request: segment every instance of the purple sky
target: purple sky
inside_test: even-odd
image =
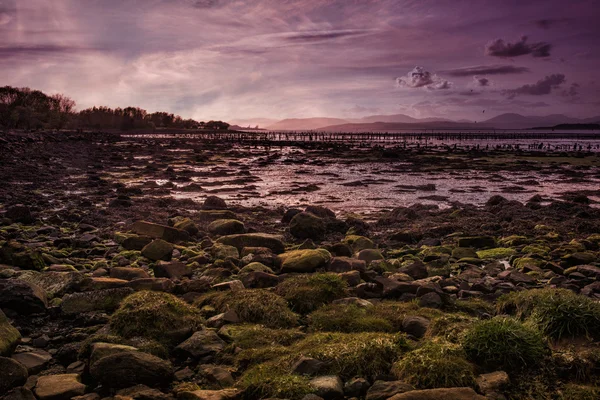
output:
[[[258,117],[279,118],[325,116],[352,118],[373,114],[403,113],[416,117],[439,117],[480,119],[484,108],[486,117],[510,111],[533,116],[560,113],[581,118],[600,114],[600,3],[596,0],[585,1],[437,0],[55,0],[0,0],[0,85],[27,86],[51,93],[62,92],[75,99],[80,109],[94,105],[124,106],[137,105],[150,111],[163,110],[198,119],[234,119]]]

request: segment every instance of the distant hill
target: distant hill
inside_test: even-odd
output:
[[[251,118],[249,119],[236,119],[229,121],[230,124],[235,125],[242,127],[247,127],[249,126],[253,128],[258,125],[260,129],[261,128],[265,128],[278,122],[279,121],[275,119],[265,118]]]
[[[358,119],[352,119],[348,122],[357,123],[371,123],[375,122],[396,123],[419,123],[423,122],[446,121],[451,121],[447,119],[437,118],[426,118],[420,119],[411,117],[404,114],[395,114],[391,115],[374,115],[365,117]]]
[[[549,129],[556,130],[600,130],[600,124],[596,123],[587,123],[585,124],[559,124],[554,126],[548,127],[536,127],[530,129],[539,130],[551,130]]]
[[[334,125],[317,129],[320,131],[337,132],[380,132],[416,129],[420,130],[427,129],[487,129],[487,126],[483,124],[469,123],[446,121],[434,121],[430,122],[406,123],[387,123],[383,122],[367,123],[354,123]]]
[[[318,129],[325,126],[341,124],[348,123],[348,121],[343,119],[335,118],[296,118],[292,119],[285,119],[278,122],[267,127],[267,129],[272,130],[313,130]]]

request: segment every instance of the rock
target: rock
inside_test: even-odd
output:
[[[303,212],[294,216],[290,222],[289,228],[292,235],[299,239],[306,239],[321,240],[324,236],[326,232],[326,225],[322,218],[320,218],[311,213]]]
[[[476,378],[476,382],[479,390],[482,394],[487,395],[495,393],[500,393],[508,386],[510,382],[509,377],[507,373],[503,371],[498,371],[494,372],[480,375]]]
[[[21,338],[19,331],[11,325],[8,319],[0,308],[0,356],[10,356],[15,349],[17,345]]]
[[[16,353],[12,355],[12,359],[18,362],[25,367],[26,367],[29,374],[32,375],[36,374],[42,371],[52,359],[52,356],[47,352],[40,349],[36,349],[31,351],[26,352]]]
[[[18,276],[18,279],[31,283],[38,286],[44,290],[49,298],[61,297],[66,293],[75,290],[85,277],[81,272],[62,272],[46,271],[42,272],[32,271],[25,271]]]
[[[189,338],[175,348],[175,352],[186,357],[190,356],[196,358],[200,358],[206,356],[211,356],[221,352],[224,348],[226,344],[217,334],[214,330],[204,329],[203,330],[196,332]]]
[[[314,272],[320,268],[325,268],[331,260],[331,255],[326,249],[319,249],[315,250],[296,250],[284,253],[279,255],[278,259],[281,265],[281,273],[297,272],[304,273]]]
[[[133,250],[140,251],[148,244],[152,241],[152,238],[148,236],[130,235],[122,241],[121,245],[127,250]]]
[[[160,387],[169,385],[173,379],[173,369],[171,363],[149,354],[138,352],[123,352],[110,355],[102,358],[90,366],[90,374],[96,381],[109,388],[125,388],[139,384],[143,384],[152,387]]]
[[[335,300],[331,303],[333,304],[354,305],[361,308],[370,308],[375,306],[372,302],[356,297],[345,297],[347,298],[343,298]]]
[[[568,254],[562,258],[562,263],[566,267],[570,267],[579,265],[590,264],[595,262],[597,258],[595,254],[591,252],[575,252],[577,253]]]
[[[401,282],[388,278],[382,276],[378,276],[374,279],[374,283],[381,288],[382,292],[382,296],[385,298],[396,298],[401,296],[404,294],[415,294],[420,286],[417,284],[405,282]]]
[[[296,215],[302,212],[302,210],[294,208],[293,208],[286,210],[281,220],[282,223],[285,224],[289,224],[289,223],[295,215]]]
[[[0,357],[0,393],[5,393],[9,390],[15,387],[24,385],[28,377],[28,372],[27,368],[15,360],[10,358]]]
[[[101,359],[110,355],[130,351],[138,351],[138,349],[132,346],[111,343],[97,342],[91,345],[91,350],[89,360],[89,366],[93,365],[97,361]]]
[[[440,308],[443,306],[443,302],[442,298],[438,293],[434,292],[430,292],[425,294],[419,298],[419,306],[422,307],[436,308]]]
[[[458,247],[470,247],[478,249],[483,248],[491,248],[496,247],[496,241],[494,237],[488,236],[476,236],[472,237],[462,237],[458,239]]]
[[[115,399],[122,400],[171,400],[174,398],[166,394],[157,389],[151,388],[145,385],[138,385],[117,391],[117,396],[115,396]]]
[[[36,400],[36,399],[32,392],[28,388],[24,387],[17,387],[6,393],[6,395],[1,399],[4,400]]]
[[[183,218],[174,224],[174,228],[188,232],[191,235],[196,235],[199,231],[199,229],[195,222],[193,221],[189,218]]]
[[[366,400],[385,400],[397,394],[403,393],[415,390],[413,386],[408,384],[401,381],[383,381],[379,380],[374,382],[367,392]]]
[[[132,231],[137,234],[151,237],[157,239],[161,239],[165,241],[173,243],[181,241],[189,241],[190,237],[188,232],[164,225],[156,224],[144,221],[136,221],[132,227]]]
[[[346,281],[349,287],[353,287],[356,286],[361,283],[362,280],[360,272],[355,270],[356,271],[352,271],[341,273],[340,276],[341,278]]]
[[[153,261],[162,260],[168,261],[171,260],[173,251],[173,246],[165,240],[159,239],[155,239],[141,250],[141,254],[145,257]]]
[[[215,383],[222,387],[226,387],[233,386],[235,382],[230,372],[226,369],[220,366],[216,365],[201,365],[199,368],[199,373],[206,379],[211,383]]]
[[[407,266],[400,268],[399,272],[404,273],[408,275],[412,278],[417,280],[419,279],[423,279],[428,277],[428,273],[426,265],[420,261],[416,261],[411,264]]]
[[[158,261],[153,268],[154,273],[155,277],[164,278],[174,279],[178,280],[184,277],[190,277],[193,271],[191,267],[183,263],[176,261],[170,262]]]
[[[357,259],[360,260],[365,261],[367,265],[368,264],[376,260],[383,260],[384,258],[380,250],[376,249],[366,249],[359,251],[357,255]]]
[[[243,234],[245,231],[245,226],[241,221],[233,219],[220,219],[214,221],[209,224],[207,228],[210,233],[217,235],[224,235]]]
[[[219,290],[224,291],[228,290],[233,291],[240,291],[244,289],[245,288],[243,284],[240,280],[233,280],[231,281],[223,282],[216,284],[211,287],[214,290]]]
[[[360,271],[366,271],[366,262],[363,260],[358,260],[353,258],[347,257],[341,257],[333,257],[330,263],[326,269],[330,272],[334,272],[339,273],[348,272],[353,270]]]
[[[72,397],[84,395],[86,386],[79,381],[79,375],[75,374],[63,374],[59,375],[49,375],[39,377],[34,390],[35,394],[39,400],[70,400]]]
[[[10,309],[24,315],[43,313],[47,310],[47,297],[45,291],[37,285],[16,279],[0,280],[0,308]]]
[[[313,378],[310,382],[310,384],[315,390],[315,394],[321,397],[326,400],[332,399],[343,398],[343,383],[341,379],[337,376],[321,376]]]
[[[147,272],[140,268],[124,267],[113,267],[110,271],[110,277],[123,280],[130,281],[135,279],[148,278],[150,277]]]
[[[217,242],[213,246],[208,249],[213,258],[219,260],[224,260],[228,258],[239,259],[239,252],[236,247]]]
[[[416,338],[422,338],[425,334],[431,321],[423,317],[417,316],[406,316],[402,322],[402,330]]]
[[[453,258],[458,260],[466,258],[480,258],[477,254],[476,250],[470,247],[457,247],[452,250],[452,256]]]
[[[279,279],[276,275],[260,271],[254,271],[244,275],[241,280],[245,288],[267,288],[276,286],[279,282]]]
[[[128,287],[133,289],[135,292],[144,290],[153,291],[166,292],[170,293],[174,290],[175,286],[174,282],[167,278],[142,278],[138,279],[134,279],[128,283]]]
[[[228,323],[237,323],[241,322],[236,312],[230,309],[224,313],[218,314],[210,318],[206,322],[206,326],[213,328],[218,329]]]
[[[335,219],[336,217],[335,213],[331,210],[325,207],[321,206],[312,205],[306,207],[305,212],[310,213],[320,218],[329,219]]]
[[[113,289],[125,287],[128,283],[128,281],[120,279],[101,276],[94,276],[90,277],[85,277],[79,285],[79,290],[87,292],[88,291],[98,291],[108,289]]]
[[[29,224],[35,221],[28,206],[20,204],[19,204],[8,207],[4,215],[4,217],[9,219],[13,222],[18,222],[26,224]]]
[[[235,247],[241,252],[244,248],[251,247],[257,247],[268,248],[276,254],[283,253],[285,249],[285,247],[280,236],[260,233],[248,233],[244,234],[229,235],[218,238],[216,242]]]
[[[11,265],[27,270],[36,270],[41,271],[47,266],[40,252],[25,246],[15,241],[7,241],[0,249],[0,263],[3,263]]]
[[[204,210],[222,210],[227,208],[227,205],[224,199],[221,198],[216,196],[208,196],[205,200],[202,206],[203,211]]]
[[[179,392],[177,396],[177,400],[234,400],[239,398],[239,391],[236,389],[225,389],[221,390],[203,390],[189,391]]]
[[[364,397],[370,387],[370,383],[366,379],[362,378],[352,378],[344,384],[344,395],[347,397]]]
[[[302,356],[292,367],[293,373],[300,375],[308,375],[313,376],[318,374],[322,370],[325,365],[325,363],[319,360],[312,358]]]
[[[411,391],[395,395],[389,398],[388,400],[486,400],[485,396],[478,395],[472,388],[437,388],[439,389],[416,390]]]
[[[203,222],[211,222],[218,219],[236,219],[237,217],[235,213],[229,210],[201,210],[198,214],[198,219]]]
[[[71,315],[94,311],[113,311],[117,309],[123,299],[135,291],[127,286],[122,288],[108,289],[86,292],[76,293],[65,295],[61,304],[61,309],[64,314]]]

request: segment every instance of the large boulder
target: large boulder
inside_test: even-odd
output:
[[[299,239],[305,239],[322,240],[326,232],[326,224],[324,220],[308,212],[303,212],[295,215],[292,219],[289,226],[290,232],[293,236]]]
[[[209,224],[207,228],[210,233],[217,235],[226,235],[241,234],[245,232],[245,228],[244,224],[240,221],[235,219],[221,219],[213,221]]]
[[[247,233],[243,234],[228,235],[217,239],[217,243],[228,245],[235,247],[241,252],[243,248],[250,247],[268,248],[275,253],[284,253],[285,247],[280,236],[260,233]]]
[[[30,375],[38,373],[45,369],[48,364],[52,361],[52,356],[47,352],[43,350],[39,349],[33,349],[30,351],[21,352],[13,354],[12,358],[27,368],[28,372]]]
[[[64,296],[61,305],[63,313],[70,315],[94,311],[112,311],[118,308],[122,300],[134,292],[134,290],[128,287],[109,289],[69,294]]]
[[[85,392],[86,386],[80,382],[78,374],[62,374],[60,375],[49,375],[39,377],[34,390],[35,394],[39,400],[69,400],[74,397],[83,395]]]
[[[11,309],[21,314],[35,314],[45,312],[48,305],[47,300],[47,296],[44,290],[38,286],[34,284],[16,279],[9,279],[5,280],[0,280],[0,308]]]
[[[28,369],[18,362],[10,358],[0,357],[0,393],[4,393],[13,388],[19,386],[24,385],[28,377]]]
[[[281,254],[278,258],[281,265],[281,272],[285,273],[294,272],[306,273],[315,272],[318,268],[326,268],[332,257],[330,253],[324,249],[315,249],[317,250],[308,249],[306,250],[295,250]]]
[[[416,390],[403,393],[392,396],[387,400],[486,400],[486,397],[479,395],[472,389],[463,387],[464,388],[444,388],[421,390]]]
[[[14,241],[7,241],[0,249],[0,263],[2,263],[18,267],[27,270],[41,270],[45,268],[46,264],[40,252],[34,249],[29,248],[21,243]]]
[[[227,208],[227,204],[226,204],[225,200],[217,196],[208,196],[205,200],[202,206],[203,211],[204,210],[223,210]]]
[[[110,355],[130,351],[138,351],[138,349],[132,346],[111,343],[97,342],[91,345],[90,350],[89,364],[90,366],[101,359]]]
[[[167,261],[171,260],[174,247],[168,242],[164,240],[160,239],[155,239],[143,248],[141,251],[142,256],[154,261],[162,260]]]
[[[133,224],[132,229],[133,232],[140,235],[147,236],[157,239],[161,239],[169,242],[188,241],[190,238],[189,232],[164,225],[163,225],[142,221],[138,221]]]
[[[93,379],[104,386],[111,388],[125,388],[139,384],[143,384],[152,387],[161,387],[169,385],[173,379],[173,369],[171,363],[149,354],[140,352],[121,352],[104,357],[94,363],[90,368],[90,373]]]
[[[85,277],[82,273],[73,271],[71,272],[65,272],[47,271],[43,272],[31,271],[25,271],[18,276],[18,279],[34,284],[45,290],[46,293],[49,298],[60,297],[69,292],[75,290]]]
[[[21,338],[19,331],[10,324],[7,318],[0,308],[0,356],[9,356],[13,352]]]

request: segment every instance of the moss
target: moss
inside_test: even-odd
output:
[[[437,337],[438,338],[442,338],[451,343],[460,343],[464,337],[465,332],[472,326],[476,319],[463,314],[447,314],[432,320],[429,326],[425,336],[431,338]]]
[[[366,237],[357,235],[347,235],[343,242],[349,245],[355,253],[365,249],[375,249],[376,247],[372,240]]]
[[[453,387],[473,387],[475,383],[474,367],[465,358],[465,354],[459,346],[443,341],[430,341],[403,356],[399,361],[395,363],[392,370],[394,374],[398,379],[422,389]]]
[[[558,400],[596,400],[600,398],[600,387],[592,386],[586,386],[574,384],[566,384],[560,391],[558,398]]]
[[[482,259],[501,259],[508,258],[513,255],[516,254],[516,250],[509,248],[503,248],[495,248],[484,250],[477,251],[478,257]]]
[[[224,312],[230,309],[235,311],[241,321],[249,323],[255,323],[262,324],[270,328],[289,328],[297,325],[297,315],[292,312],[288,307],[286,301],[280,296],[267,290],[261,289],[245,289],[238,291],[216,292],[209,293],[196,300],[195,304],[199,307],[203,307],[207,305],[213,306],[219,312]]]
[[[576,337],[587,336],[600,339],[600,304],[585,296],[576,294],[566,289],[555,289],[545,288],[511,293],[501,296],[497,302],[498,312],[516,313],[517,317],[523,320],[527,319],[536,324],[543,333],[555,339],[559,339],[563,337]]]
[[[106,343],[124,345],[135,347],[140,351],[165,359],[169,358],[168,350],[161,344],[153,340],[133,340],[124,338],[116,335],[100,334],[96,334],[87,338],[81,345],[78,352],[78,360],[84,360],[89,358],[91,354],[91,348],[94,343]]]
[[[0,356],[9,356],[13,352],[22,336],[17,329],[12,326],[7,318],[0,308]]]
[[[549,247],[535,244],[537,245],[531,245],[525,246],[521,249],[521,253],[526,254],[535,254],[541,256],[546,256],[551,250]]]
[[[112,317],[110,324],[112,331],[121,336],[128,338],[136,336],[157,340],[163,343],[172,341],[182,331],[192,331],[198,329],[203,322],[199,310],[170,294],[150,291],[141,291],[131,295],[124,300],[119,308]]]
[[[465,313],[470,315],[479,316],[483,313],[493,315],[495,311],[495,306],[491,303],[483,299],[479,298],[468,298],[466,299],[460,299],[454,302],[450,307],[451,310]]]
[[[254,348],[243,349],[235,354],[235,364],[238,369],[243,370],[256,365],[268,362],[275,362],[283,358],[291,356],[289,347],[274,344],[276,345],[273,345]]]
[[[310,313],[319,307],[332,301],[347,296],[347,284],[339,275],[331,273],[320,273],[322,274],[304,275],[297,276],[285,280],[276,287],[276,292],[286,299],[293,311],[303,314]]]
[[[513,235],[499,239],[499,243],[505,246],[517,246],[527,244],[531,242],[531,239],[528,238],[524,236],[514,235]]]
[[[284,272],[301,272],[299,273],[313,272],[318,269],[326,267],[332,257],[328,251],[324,249],[306,249],[304,250],[295,250],[280,254],[278,258],[281,264],[281,271]]]
[[[395,329],[391,322],[379,315],[374,315],[372,307],[366,308],[351,304],[332,304],[320,308],[309,315],[309,326],[311,330],[316,331],[342,332],[346,333],[357,332],[394,332]]]
[[[285,398],[293,400],[300,399],[306,395],[312,393],[314,390],[310,385],[308,377],[301,376],[287,373],[283,371],[275,365],[265,364],[253,367],[243,374],[238,383],[238,387],[244,390],[244,399],[250,400],[268,398]]]
[[[469,359],[486,369],[491,371],[500,370],[511,372],[527,367],[534,367],[539,365],[548,353],[546,344],[540,332],[534,327],[522,323],[515,319],[503,317],[495,317],[495,318],[477,323],[466,333],[463,342],[463,347]]]
[[[259,325],[245,324],[239,325],[226,325],[219,333],[230,339],[234,345],[243,349],[248,349],[274,345],[288,346],[305,337],[304,333],[297,329],[272,329]]]
[[[239,276],[243,276],[252,272],[263,272],[272,274],[274,273],[272,269],[263,264],[259,262],[252,262],[245,266],[240,270],[238,274]]]
[[[528,257],[523,257],[515,259],[512,263],[512,266],[517,269],[521,270],[525,268],[539,268],[543,266],[546,262],[546,261],[539,259]]]

